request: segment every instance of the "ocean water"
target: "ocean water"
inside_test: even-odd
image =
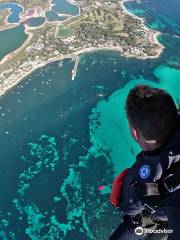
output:
[[[126,2],[125,5],[129,11],[136,14],[141,17],[145,16],[145,20],[148,26],[154,29],[159,30],[164,33],[175,34],[179,35],[180,33],[180,16],[179,12],[180,6],[180,1],[178,0],[170,1],[172,0],[166,0],[162,2],[162,0],[147,0],[149,1],[134,2],[136,1]],[[155,14],[158,9],[159,13],[160,14]]]
[[[177,103],[180,97],[180,58],[179,17],[176,13],[179,2],[175,1],[171,5],[167,0],[144,1],[132,7],[138,12],[143,13],[147,24],[153,28],[155,18],[164,15],[163,27],[159,29],[163,33],[158,40],[164,44],[165,49],[160,58],[143,60],[132,58],[121,57],[118,52],[108,51],[100,51],[81,55],[76,78],[71,81],[71,71],[74,65],[72,60],[57,61],[35,71],[0,98],[0,173],[1,178],[0,187],[3,192],[0,202],[0,235],[1,239],[36,240],[55,239],[80,240],[93,239],[98,240],[107,239],[113,228],[117,226],[120,221],[119,213],[113,209],[108,202],[112,182],[114,178],[120,171],[133,163],[139,148],[130,136],[124,111],[124,103],[129,90],[135,85],[141,83],[161,87],[172,94]],[[106,186],[102,191],[97,190],[100,185]],[[170,5],[165,10],[160,5]]]

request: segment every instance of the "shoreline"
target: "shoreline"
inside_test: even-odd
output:
[[[25,23],[26,19],[21,20],[17,23],[9,23],[8,24],[7,19],[9,15],[6,17],[5,24],[7,24],[7,27],[0,29],[0,32],[6,30],[16,27],[21,24],[23,24],[25,29],[25,34],[29,35],[28,36],[26,40],[20,47],[4,56],[0,61],[0,65],[7,61],[9,57],[10,59],[12,54],[13,55],[27,44],[28,44],[32,37],[33,36],[29,36],[33,33],[29,33],[28,30],[35,30],[42,27],[46,24],[52,24],[58,26],[56,25],[61,25],[64,23],[65,23],[71,19],[77,17],[81,15],[81,10],[78,3],[77,4],[72,0],[68,0],[66,1],[73,5],[77,7],[78,7],[78,14],[76,15],[69,15],[68,19],[66,19],[62,21],[48,21],[47,17],[45,16],[45,12],[49,9],[51,10],[52,5],[52,0],[49,0],[49,4],[50,4],[49,8],[44,11],[42,11],[43,13],[43,17],[45,18],[45,22],[41,25],[36,27],[30,27]],[[32,16],[27,19],[33,18],[40,17],[42,16]],[[18,4],[16,5],[20,6],[23,10],[22,12],[24,12],[24,7]],[[8,11],[10,11],[10,16],[12,12],[10,8],[8,8]],[[20,17],[22,14],[23,13],[20,13]],[[29,37],[31,37],[30,39],[29,41]],[[42,10],[42,8],[40,9]],[[63,15],[62,13],[61,15]],[[64,15],[66,15],[65,13]],[[1,96],[1,92],[0,94]]]
[[[26,35],[28,35],[26,40],[25,41],[20,47],[13,51],[9,53],[0,60],[0,65],[7,61],[9,61],[7,60],[13,56],[11,55],[14,55],[15,54],[28,44],[31,40],[33,35],[30,31],[29,33],[28,30],[24,24],[23,24],[25,29],[24,31]],[[1,96],[1,92],[0,94]]]
[[[70,15],[73,16],[79,16],[80,12],[80,8],[78,2],[77,2],[73,0],[65,0],[72,5],[76,6],[78,9],[78,14],[76,15]],[[50,10],[52,10],[52,7],[56,4],[52,4],[52,1],[54,0],[49,0],[50,4]],[[62,13],[62,15],[63,15],[63,14]],[[66,14],[65,13],[65,15],[66,15]]]
[[[76,15],[67,14],[63,14],[57,13],[59,17],[63,16],[67,16],[69,18],[61,21],[48,21],[47,17],[45,15],[46,11],[51,11],[54,4],[52,4],[52,0],[49,0],[49,7],[47,7],[44,11],[40,6],[41,10],[41,14],[40,15],[36,13],[33,15],[28,17],[24,16],[25,19],[21,19],[21,16],[22,18],[24,14],[26,14],[24,10],[25,10],[23,6],[17,3],[14,3],[21,8],[22,8],[22,10],[19,14],[19,21],[15,23],[12,23],[8,22],[8,18],[14,13],[11,10],[11,8],[4,8],[8,10],[8,12],[9,12],[4,21],[5,25],[2,29],[0,27],[0,31],[6,30],[7,29],[12,28],[21,24],[24,24],[25,21],[31,18],[43,17],[45,18],[45,22],[41,25],[38,27],[42,27],[45,23],[53,23],[58,24],[56,23],[62,24],[67,21],[68,21],[73,18],[77,17],[81,15],[81,10],[79,6],[78,2],[76,2],[72,0],[68,0],[66,1],[72,5],[76,6],[78,9],[78,14]],[[35,27],[34,27],[32,28],[37,28]]]
[[[21,22],[17,22],[13,23],[8,22],[8,18],[13,14],[13,11],[11,11],[11,8],[5,8],[7,9],[11,12],[10,13],[6,19],[5,23],[8,24],[18,24]],[[19,21],[20,19],[21,13],[24,12],[24,7],[21,5],[17,3],[13,3],[12,1],[12,4],[15,4],[21,8],[22,8],[22,10],[19,14]],[[11,3],[10,1],[9,3]]]
[[[10,85],[1,90],[0,94],[0,98],[3,95],[14,86],[16,85],[22,80],[33,72],[37,69],[43,67],[52,62],[65,60],[66,59],[73,59],[71,58],[75,55],[79,55],[92,52],[105,51],[115,51],[119,53],[121,55],[120,47],[90,47],[92,48],[87,48],[80,50],[77,51],[71,54],[66,54],[68,55],[54,57],[45,62],[39,64],[35,67],[22,76]],[[130,56],[126,56],[126,58],[133,57],[139,59],[144,59],[155,58],[154,56],[146,57],[140,57]],[[158,55],[157,58],[159,57]]]
[[[157,37],[162,34],[162,33],[156,30],[153,30],[147,27],[145,21],[145,19],[137,16],[137,15],[134,14],[127,10],[127,9],[124,5],[125,2],[129,2],[129,0],[122,0],[121,2],[120,0],[120,5],[123,11],[130,15],[134,18],[140,20],[143,25],[143,29],[145,29],[145,30],[154,32],[153,37],[155,43],[159,45],[161,49],[161,54],[164,48],[165,48],[163,44],[162,44],[158,41]]]
[[[34,71],[39,68],[45,66],[50,63],[53,62],[72,58],[75,55],[85,54],[85,53],[101,51],[114,51],[119,52],[119,53],[122,57],[123,55],[122,49],[121,46],[115,47],[111,46],[113,47],[107,46],[109,47],[103,46],[105,47],[94,47],[86,48],[79,50],[76,51],[70,54],[62,55],[51,58],[45,62],[40,63],[25,74],[20,77],[14,82],[13,82],[7,87],[1,89],[0,92],[0,97],[6,93],[9,89],[16,85],[22,80],[29,75]],[[126,57],[126,58],[133,57],[139,59],[151,59],[158,58],[162,52],[165,47],[160,43],[159,42],[157,38],[161,33],[157,31],[154,31],[150,29],[145,26],[145,20],[142,18],[138,17],[127,10],[124,5],[124,2],[126,2],[129,0],[124,0],[120,2],[120,5],[123,11],[137,19],[141,20],[142,24],[144,25],[143,28],[148,31],[152,31],[154,32],[153,37],[154,42],[160,46],[159,50],[155,56],[137,56],[133,55],[123,56]],[[7,58],[11,57],[11,55],[16,53],[16,51],[20,51],[25,45],[29,43],[32,38],[33,34],[29,32],[28,33],[28,29],[25,25],[25,33],[28,34],[27,40],[25,41],[21,47],[10,53],[3,58],[0,62],[0,64],[1,64],[8,60]],[[72,0],[67,0],[71,3],[72,3]],[[80,9],[78,5],[79,11],[79,16],[80,14]],[[66,23],[67,20],[62,21]],[[72,16],[72,18],[77,16]],[[52,2],[51,0],[48,1]],[[4,84],[7,85],[7,83]]]

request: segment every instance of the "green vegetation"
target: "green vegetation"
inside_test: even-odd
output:
[[[74,28],[81,33],[83,32],[85,36],[85,38],[97,38],[97,36],[102,36],[100,37],[107,36],[113,36],[120,35],[124,28],[124,25],[123,20],[120,21],[119,17],[116,11],[114,10],[109,9],[105,8],[102,8],[98,9],[92,9],[89,11],[84,12],[84,14],[76,20],[75,20],[68,25],[70,27]]]
[[[36,67],[41,65],[53,59],[63,58],[66,55],[72,55],[83,49],[92,48],[115,48],[124,56],[145,57],[151,57],[158,56],[161,52],[159,45],[154,42],[154,31],[145,29],[141,20],[126,13],[122,8],[121,2],[113,0],[98,1],[92,0],[82,0],[80,3],[81,12],[80,16],[73,17],[65,21],[61,25],[56,23],[46,23],[38,29],[28,29],[27,31],[31,34],[28,41],[17,51],[8,58],[8,61],[4,62],[0,65],[0,87],[1,91],[7,88],[7,85],[14,83]],[[47,0],[14,0],[25,8],[25,10],[38,6],[44,9],[48,7],[50,2]]]
[[[74,35],[75,31],[75,29],[70,27],[69,28],[65,28],[64,25],[58,25],[56,31],[55,36],[56,38],[65,39]]]

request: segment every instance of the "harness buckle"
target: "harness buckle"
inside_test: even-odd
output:
[[[174,174],[169,174],[168,176],[163,179],[163,183],[166,189],[169,193],[172,193],[179,189],[180,189],[180,184],[178,180]]]
[[[145,205],[143,205],[146,211],[150,213],[151,214],[153,214],[157,211],[155,209],[146,203],[143,204]]]

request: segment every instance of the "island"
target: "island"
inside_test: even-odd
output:
[[[41,16],[45,17],[45,12],[51,9],[52,2],[45,0],[31,1],[25,0],[16,0],[15,2],[23,7],[23,11],[20,15],[20,22],[16,24],[24,24],[25,31],[29,36],[22,46],[4,57],[0,62],[0,95],[4,94],[7,90],[17,83],[35,69],[45,65],[52,61],[67,58],[71,58],[80,54],[89,51],[93,51],[107,49],[119,51],[121,55],[126,57],[149,58],[157,58],[162,52],[164,47],[157,41],[157,36],[159,32],[146,28],[144,20],[129,13],[124,6],[124,0],[114,1],[116,0],[87,0],[75,1],[69,0],[70,3],[79,7],[79,14],[75,16],[69,16],[65,21],[55,21],[51,22],[46,19],[45,23],[38,27],[31,27],[25,22],[30,16],[29,12],[38,8],[38,14],[35,16]],[[3,20],[5,20],[9,28],[6,15],[10,13],[5,11],[0,22],[4,29]],[[74,79],[76,70],[73,70],[72,80]],[[77,69],[77,58],[75,57],[75,66]],[[0,0],[0,2],[8,2],[5,0]]]

